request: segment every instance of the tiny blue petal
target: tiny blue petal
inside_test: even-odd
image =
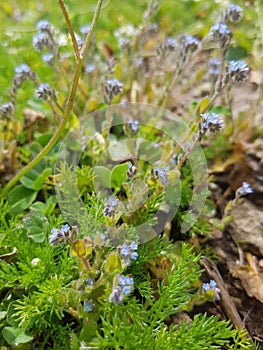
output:
[[[22,64],[16,67],[15,68],[15,73],[19,74],[28,73],[30,72],[30,67],[26,64]]]
[[[122,293],[125,295],[129,294],[131,291],[131,290],[130,286],[124,286],[122,290]]]
[[[138,243],[137,245],[134,241],[130,243],[130,249],[133,250],[137,250],[138,248]]]
[[[133,252],[131,255],[131,260],[136,260],[138,257],[138,253],[137,252]]]
[[[69,231],[70,230],[70,226],[67,224],[63,225],[62,224],[61,231],[65,233]]]

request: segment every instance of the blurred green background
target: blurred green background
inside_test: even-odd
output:
[[[27,63],[33,69],[37,69],[40,78],[52,73],[49,68],[40,62],[40,53],[35,51],[32,45],[32,38],[36,33],[35,23],[40,19],[46,19],[60,31],[66,35],[67,31],[58,1],[50,0],[40,1],[11,0],[0,2],[0,102],[5,103],[8,98],[7,90],[13,77],[14,67],[22,63]],[[160,30],[172,36],[183,34],[192,34],[202,38],[208,31],[211,25],[219,20],[219,13],[223,3],[227,5],[228,1],[211,1],[161,0],[159,10],[152,22],[158,22]],[[232,50],[232,56],[236,58],[248,57],[250,66],[262,66],[263,16],[261,1],[234,1],[244,9],[244,17],[241,22],[237,24],[234,32]],[[146,9],[148,1],[139,0],[119,1],[114,0],[105,2],[104,6],[99,18],[96,35],[99,44],[105,43],[115,49],[117,44],[112,32],[122,25],[130,23],[137,25],[141,23],[142,13]],[[97,1],[78,0],[80,1],[67,0],[66,5],[75,30],[78,34],[80,26],[89,24]]]

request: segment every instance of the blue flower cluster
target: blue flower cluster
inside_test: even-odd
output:
[[[136,260],[138,257],[138,252],[137,254],[138,246],[135,242],[131,242],[129,245],[127,244],[122,245],[120,248],[120,254],[123,259],[126,266],[129,266],[131,260]]]
[[[70,226],[66,224],[67,225],[62,225],[61,229],[60,230],[55,228],[54,227],[51,231],[51,235],[49,237],[49,242],[51,246],[54,246],[58,244],[65,243],[67,238],[69,234],[70,228]]]
[[[103,215],[105,216],[112,217],[113,213],[116,209],[119,200],[116,198],[110,197],[108,201],[105,205],[103,211]]]
[[[160,178],[160,180],[163,186],[166,186],[169,182],[169,174],[167,174],[168,168],[168,166],[165,166],[161,168],[160,169],[156,167],[153,169],[152,174],[154,178]]]
[[[210,32],[209,34],[212,41],[217,42],[219,43],[222,48],[226,48],[229,43],[232,35],[230,30],[226,23],[220,22],[215,24],[210,28]]]
[[[214,294],[214,299],[216,300],[220,300],[220,290],[217,286],[217,284],[214,280],[210,280],[210,282],[208,283],[204,283],[202,284],[202,288],[205,293],[213,292]]]
[[[128,276],[120,275],[119,279],[118,280],[118,285],[115,287],[113,289],[110,295],[109,300],[109,301],[114,303],[115,305],[119,305],[122,301],[124,298],[124,296],[131,293],[132,287],[134,283],[133,278]]]
[[[56,92],[53,88],[52,89],[48,83],[42,83],[44,84],[40,84],[36,90],[36,95],[38,99],[42,99],[46,101],[52,99],[56,99],[57,95],[56,96]]]
[[[193,52],[198,49],[199,45],[200,45],[200,41],[198,39],[191,35],[185,35],[181,37],[181,42],[183,45],[184,49],[188,52],[188,51]]]
[[[243,16],[243,12],[242,8],[238,5],[234,4],[230,4],[230,5],[227,12],[227,20],[228,18],[230,22],[234,22],[234,23],[239,21],[242,17]]]
[[[52,51],[43,55],[42,56],[43,61],[51,65],[53,64],[54,57],[58,55],[58,44],[56,41],[53,28],[49,22],[45,20],[41,20],[37,22],[36,27],[37,28],[39,32],[33,37],[32,42],[33,45],[36,50],[37,51],[41,52],[42,51],[46,48]]]
[[[202,119],[203,119],[202,123],[199,124],[199,130],[203,136],[207,131],[208,131],[212,133],[218,132],[223,127],[224,123],[223,119],[221,119],[219,115],[215,113],[211,112],[206,112],[208,113],[201,114]]]
[[[121,93],[123,89],[123,85],[118,79],[114,78],[106,80],[104,88],[104,99],[106,104],[111,104],[111,102],[113,98]]]
[[[244,62],[240,60],[233,60],[229,62],[229,76],[232,82],[235,83],[241,83],[247,79],[248,77],[249,69],[248,65]]]

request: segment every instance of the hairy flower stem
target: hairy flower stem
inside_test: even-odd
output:
[[[178,77],[179,78],[182,71],[182,69],[179,70],[179,71],[175,73],[172,79],[169,84],[166,88],[166,90],[163,97],[162,98],[161,103],[160,101],[160,106],[164,108],[167,108],[168,102],[171,97],[171,92],[172,94],[173,89],[178,81]]]
[[[59,0],[59,3],[62,9],[62,12],[69,30],[73,43],[74,49],[76,56],[76,65],[72,83],[63,118],[56,131],[53,136],[48,143],[39,154],[8,183],[3,190],[1,194],[2,197],[7,194],[10,190],[17,182],[23,176],[31,169],[37,165],[49,152],[53,147],[59,139],[69,120],[73,106],[77,90],[82,67],[83,59],[88,49],[93,35],[100,11],[102,3],[102,0],[98,0],[93,17],[91,25],[81,52],[77,54],[76,49],[74,42],[74,38],[75,36],[73,32],[70,28],[72,28],[67,13],[65,5],[63,0]]]
[[[59,0],[59,4],[65,20],[71,39],[73,46],[76,58],[76,61],[79,62],[80,60],[80,55],[77,42],[73,28],[70,20],[68,14],[64,1],[65,0]]]

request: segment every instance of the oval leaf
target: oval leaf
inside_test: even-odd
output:
[[[74,242],[71,249],[71,256],[83,257],[86,255],[86,250],[84,242],[80,240],[78,240]]]

